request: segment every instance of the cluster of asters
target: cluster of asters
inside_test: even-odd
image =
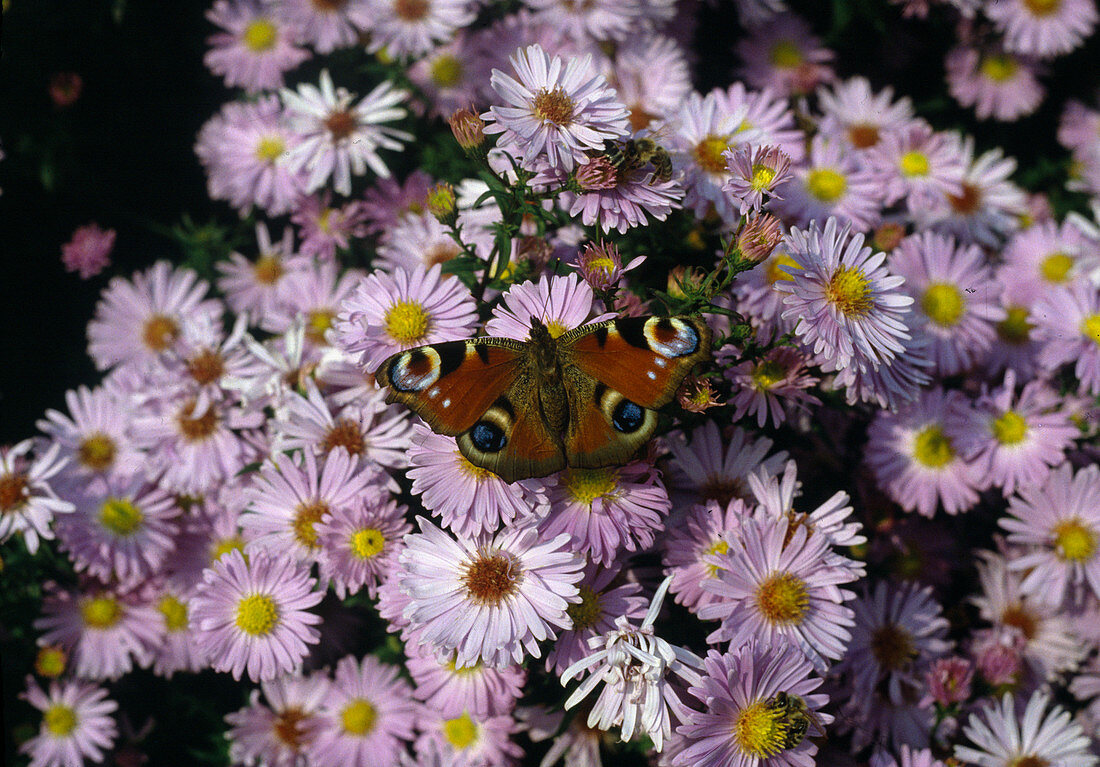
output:
[[[609,749],[632,749],[663,765],[935,767],[950,759],[991,767],[1097,764],[1100,705],[1100,470],[1093,463],[1100,376],[1100,230],[1084,216],[1061,221],[1011,181],[1016,161],[930,126],[906,99],[831,70],[832,54],[780,0],[742,0],[741,81],[703,94],[692,89],[688,49],[695,8],[663,0],[527,1],[510,13],[466,0],[216,1],[207,66],[249,96],[229,103],[203,127],[196,146],[213,197],[257,218],[256,248],[218,263],[214,284],[164,261],[106,286],[88,330],[88,351],[104,380],[69,392],[64,410],[46,412],[39,435],[0,452],[0,539],[59,547],[79,578],[50,585],[36,627],[43,653],[23,697],[43,714],[40,732],[20,746],[36,766],[100,761],[119,738],[108,685],[139,666],[166,677],[210,668],[251,685],[249,704],[226,718],[230,759],[245,765],[599,765]],[[638,461],[505,484],[380,392],[371,373],[395,351],[483,334],[525,340],[536,318],[555,335],[598,319],[656,311],[631,285],[642,259],[623,264],[614,237],[675,215],[729,242],[711,263],[754,265],[731,283],[686,271],[669,282],[673,295],[711,288],[708,321],[724,342],[743,316],[752,340],[721,344],[711,369],[680,397],[700,418],[662,435]],[[1004,72],[1026,72],[1082,43],[1097,22],[1093,0],[1041,2],[951,2],[967,32],[978,110],[1009,120]],[[443,187],[421,170],[395,181],[386,162],[409,145],[414,124],[452,114],[453,131],[481,172]],[[310,57],[363,48],[383,60],[393,77],[354,90],[327,69],[291,89],[284,78]],[[1078,161],[1077,189],[1099,191],[1100,112],[1077,103],[1067,110],[1058,136]],[[404,648],[400,664],[352,654],[327,664],[353,614],[374,611]],[[998,532],[978,549],[948,533],[959,514]],[[511,221],[507,193],[524,195],[542,213]],[[351,248],[370,251],[369,271],[345,265]],[[940,602],[960,578],[974,587],[947,606]],[[1002,47],[977,55],[979,33]],[[464,259],[466,282],[443,266]]]

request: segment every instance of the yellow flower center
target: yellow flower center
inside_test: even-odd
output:
[[[928,158],[925,154],[915,151],[910,151],[901,156],[899,165],[901,170],[904,175],[910,177],[927,176],[930,169],[930,163]]]
[[[601,616],[603,612],[599,599],[600,595],[587,585],[580,585],[579,594],[582,600],[579,604],[570,604],[567,608],[567,612],[572,622],[573,630],[580,631],[594,626]]]
[[[165,625],[169,632],[177,632],[185,630],[188,626],[188,606],[171,594],[163,596],[157,606],[164,619]]]
[[[58,678],[67,668],[68,654],[61,647],[53,646],[47,646],[39,649],[35,659],[34,666],[35,672],[44,677],[51,678]]]
[[[773,285],[780,280],[793,280],[792,273],[780,267],[788,267],[795,270],[801,270],[802,268],[799,264],[786,253],[776,252],[771,256],[766,265],[765,273],[767,281]]]
[[[951,463],[955,458],[955,453],[951,439],[945,434],[939,425],[932,424],[919,431],[914,439],[913,457],[917,462],[926,467],[934,469],[939,469]]]
[[[618,473],[614,468],[588,469],[571,468],[566,472],[565,483],[568,491],[573,500],[583,505],[591,505],[596,499],[610,496],[617,488]]]
[[[270,50],[276,45],[278,38],[278,29],[270,20],[259,18],[249,23],[242,36],[243,43],[251,52],[258,53]]]
[[[81,614],[84,624],[90,628],[103,630],[114,626],[122,617],[122,607],[116,599],[110,596],[100,596],[84,600],[81,605]]]
[[[721,174],[726,172],[726,160],[721,154],[728,149],[730,136],[710,134],[697,144],[694,148],[693,153],[697,164],[706,171],[713,174]]]
[[[251,594],[238,601],[235,624],[243,632],[252,636],[266,636],[277,626],[279,619],[278,606],[271,597],[263,594]]]
[[[403,300],[396,303],[387,311],[384,321],[387,334],[401,345],[413,345],[420,341],[427,335],[430,324],[430,316],[421,303],[415,301]]]
[[[752,167],[752,177],[750,182],[753,189],[759,191],[768,189],[776,174],[775,170],[763,164],[754,164]]]
[[[535,97],[533,105],[534,109],[534,116],[539,120],[561,126],[565,126],[572,123],[575,104],[559,85],[552,91],[541,89]]]
[[[947,283],[932,283],[925,291],[921,297],[921,307],[928,318],[934,323],[944,327],[950,327],[957,323],[965,311],[965,302],[961,291],[954,285]]]
[[[738,713],[733,729],[734,739],[742,752],[757,759],[764,760],[784,750],[787,738],[787,725],[783,720],[784,716],[782,711],[768,705],[767,701],[762,699],[753,702]]]
[[[102,526],[118,537],[128,537],[139,531],[143,525],[144,516],[141,510],[130,499],[110,497],[101,504],[99,519]]]
[[[261,137],[254,147],[254,156],[262,162],[269,164],[274,164],[277,159],[283,155],[286,150],[285,142],[282,137],[275,135]]]
[[[455,453],[460,470],[466,475],[473,478],[479,482],[498,476],[488,470],[473,464],[456,450]]]
[[[826,290],[826,296],[839,310],[845,314],[858,317],[867,314],[873,305],[873,300],[869,281],[860,269],[852,267],[840,267],[832,277]]]
[[[354,556],[364,560],[373,558],[382,552],[385,546],[385,538],[380,530],[373,528],[365,528],[355,531],[350,538],[350,548]]]
[[[989,55],[982,60],[980,68],[983,75],[993,82],[1002,83],[1011,80],[1016,76],[1019,66],[1015,59],[1005,54]]]
[[[768,391],[778,383],[786,379],[786,370],[783,365],[776,361],[772,360],[766,360],[757,364],[754,368],[752,375],[753,388],[762,391]]]
[[[106,470],[113,464],[116,450],[114,441],[108,436],[100,432],[96,432],[89,435],[80,442],[77,452],[79,463],[93,471],[101,472]]]
[[[1005,767],[1051,767],[1051,763],[1047,760],[1037,755],[1022,755],[1011,759]]]
[[[800,578],[789,572],[779,572],[771,575],[758,586],[756,597],[756,603],[762,615],[771,623],[784,624],[796,624],[801,622],[806,613],[809,603],[807,584]]]
[[[1028,342],[1033,324],[1029,322],[1029,310],[1025,307],[1018,305],[1009,305],[1006,309],[1006,317],[996,325],[999,338],[1006,343],[1013,345],[1021,345]]]
[[[271,255],[261,255],[253,265],[253,276],[257,283],[263,285],[274,285],[283,276],[283,267],[281,262],[278,257]]]
[[[61,702],[52,705],[43,712],[43,723],[52,736],[61,738],[67,736],[75,729],[78,722],[75,710]]]
[[[1045,281],[1052,283],[1059,284],[1066,282],[1074,263],[1073,257],[1063,252],[1057,252],[1047,255],[1041,262],[1039,271]]]
[[[1006,445],[1014,445],[1023,442],[1028,432],[1028,425],[1026,419],[1014,411],[1009,410],[991,422],[990,427],[992,434],[999,443]]]
[[[1053,529],[1055,554],[1064,561],[1082,563],[1092,559],[1097,549],[1097,534],[1091,527],[1087,526],[1078,518],[1071,518],[1057,524]]]
[[[295,514],[292,524],[295,539],[304,546],[311,549],[319,547],[316,525],[329,513],[329,506],[324,502],[319,500],[301,504],[296,507]]]
[[[244,540],[238,536],[233,536],[216,541],[210,548],[211,562],[219,560],[225,555],[235,550],[240,551],[244,553]]]
[[[834,202],[839,199],[845,194],[847,187],[847,181],[844,175],[832,169],[820,168],[810,171],[807,181],[807,188],[815,197],[824,202]]]
[[[719,539],[710,546],[703,550],[703,555],[721,555],[726,554],[729,550],[729,545],[727,541],[723,539]],[[715,578],[721,568],[713,564],[707,563],[705,566],[709,577]]]
[[[794,69],[802,65],[805,60],[801,51],[794,41],[788,40],[782,40],[773,45],[769,57],[772,64],[781,69]]]
[[[363,699],[355,699],[344,706],[341,712],[341,719],[344,730],[349,734],[362,736],[368,734],[374,727],[377,716],[375,708],[372,704]]]
[[[1098,345],[1100,345],[1100,314],[1093,314],[1082,320],[1081,327],[1081,331],[1084,336]]]
[[[456,56],[449,54],[437,56],[430,66],[430,76],[433,83],[440,88],[448,88],[453,87],[461,81],[463,74],[463,68],[461,60]]]
[[[478,735],[478,726],[471,718],[468,713],[464,713],[459,717],[447,720],[443,723],[443,733],[448,742],[457,750],[464,750],[476,742]]]

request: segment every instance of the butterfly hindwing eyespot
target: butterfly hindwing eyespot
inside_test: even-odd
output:
[[[626,398],[618,392],[607,387],[602,384],[598,384],[594,392],[598,407],[603,413],[614,430],[627,435],[636,433],[646,425],[648,420],[646,409]]]
[[[515,412],[509,400],[505,397],[500,397],[471,428],[468,433],[469,442],[479,453],[488,454],[498,453],[505,449],[509,443],[509,435],[512,431],[515,419]]]

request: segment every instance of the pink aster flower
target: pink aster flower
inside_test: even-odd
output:
[[[115,581],[130,587],[159,572],[175,547],[175,537],[178,533],[180,509],[172,497],[158,487],[147,484],[141,476],[130,480],[91,484],[75,498],[76,511],[58,524],[57,532],[63,549],[68,552],[77,571],[84,571],[105,583]]]
[[[456,30],[468,26],[475,18],[475,4],[465,0],[420,0],[416,3],[410,3],[406,0],[376,0],[373,5],[370,41],[366,51],[373,53],[384,49],[387,55],[396,58],[421,56],[452,37]]]
[[[17,534],[21,534],[28,551],[33,555],[37,552],[40,540],[51,540],[54,536],[51,526],[55,514],[69,514],[74,511],[74,506],[70,501],[59,498],[48,481],[59,473],[65,466],[67,459],[61,455],[62,445],[57,442],[48,445],[45,450],[37,451],[34,460],[28,458],[34,444],[33,440],[24,440],[11,447],[0,448],[0,542],[6,541]]]
[[[680,739],[672,764],[677,767],[754,767],[765,764],[769,767],[802,767],[813,765],[818,746],[807,735],[821,735],[817,731],[832,721],[832,717],[818,710],[828,702],[828,695],[813,692],[823,683],[796,647],[782,641],[771,643],[751,639],[722,655],[712,649],[706,657],[701,681],[689,689],[704,710],[692,712],[687,721],[676,729]],[[787,704],[794,701],[805,708],[807,722],[792,718]]]
[[[832,547],[855,547],[867,543],[867,538],[861,534],[862,526],[858,521],[849,521],[854,511],[848,492],[838,491],[812,511],[807,512],[795,510],[795,502],[801,495],[802,484],[797,478],[797,463],[788,459],[781,475],[774,474],[764,467],[749,475],[748,483],[757,506],[753,513],[754,517],[775,519],[786,518],[794,525],[805,527],[809,536],[819,535],[826,538]],[[834,553],[829,556],[844,566],[859,567],[858,563]]]
[[[130,437],[131,410],[126,399],[103,387],[92,390],[82,386],[77,389],[67,391],[65,395],[68,414],[50,409],[45,412],[45,418],[38,421],[37,427],[59,446],[59,457],[66,460],[63,477],[85,482],[90,481],[92,477],[105,477],[110,475],[121,479],[140,469],[139,453]]]
[[[1019,487],[1044,485],[1051,469],[1064,461],[1066,452],[1080,432],[1067,411],[1063,410],[1061,399],[1049,383],[1038,379],[1027,382],[1017,396],[1015,371],[1009,370],[1005,375],[1004,384],[982,394],[972,407],[958,411],[959,419],[950,425],[950,432],[961,454],[974,465],[985,486],[999,487],[1007,498]]]
[[[749,498],[748,476],[764,466],[772,473],[777,473],[787,457],[786,450],[768,455],[774,444],[768,437],[752,438],[743,428],[735,427],[724,436],[713,419],[692,431],[690,441],[685,434],[675,435],[667,442],[672,455],[667,474],[669,486],[674,499],[688,493],[694,501],[714,500],[723,508],[734,498]]]
[[[27,689],[18,696],[42,713],[42,720],[37,735],[22,742],[18,752],[30,756],[30,767],[45,767],[59,765],[74,767],[91,762],[100,763],[113,748],[118,729],[112,715],[119,708],[116,702],[107,698],[108,691],[95,685],[77,680],[51,681],[48,691],[41,688],[29,675],[26,681]]]
[[[655,468],[638,460],[622,467],[591,469],[570,468],[552,477],[548,489],[551,511],[539,525],[540,535],[555,536],[565,532],[570,536],[572,549],[606,566],[611,564],[621,553],[649,549],[672,506]]]
[[[723,186],[723,190],[732,197],[742,216],[746,215],[750,210],[759,213],[763,204],[765,195],[770,198],[781,198],[777,191],[790,177],[790,157],[777,147],[765,145],[761,146],[743,145],[734,150],[727,150],[723,153],[731,177]]]
[[[906,237],[889,258],[890,271],[905,278],[904,291],[914,298],[911,326],[930,340],[924,351],[933,361],[936,373],[942,376],[954,375],[969,370],[993,344],[996,335],[994,323],[1004,320],[1006,315],[999,302],[1003,286],[997,283],[982,251],[976,246],[957,246],[953,238],[926,231]]]
[[[949,93],[961,106],[974,108],[975,114],[979,119],[993,118],[1002,121],[1013,121],[1035,112],[1046,93],[1038,78],[1042,70],[1029,59],[998,51],[982,52],[972,47],[957,47],[948,54],[945,63]]]
[[[384,81],[355,104],[356,95],[345,89],[335,87],[327,69],[321,71],[319,87],[307,83],[299,85],[297,91],[282,89],[281,94],[290,126],[302,140],[290,150],[289,165],[295,171],[308,170],[307,193],[321,188],[332,178],[334,191],[344,195],[351,194],[351,175],[364,175],[369,167],[377,176],[389,176],[389,170],[376,151],[380,148],[401,151],[404,143],[412,140],[412,134],[381,124],[404,118],[408,112],[400,105],[407,99],[407,92],[394,88],[390,81]]]
[[[399,267],[409,271],[421,264],[428,268],[445,263],[462,254],[462,249],[451,235],[450,230],[429,213],[423,212],[417,214],[407,213],[385,231],[372,264],[375,269],[390,273]],[[469,231],[463,231],[463,240],[475,253],[479,250]]]
[[[282,301],[280,292],[284,280],[294,267],[294,230],[290,227],[284,228],[282,238],[277,243],[273,241],[265,223],[261,222],[256,225],[258,255],[254,261],[237,252],[231,253],[228,260],[217,262],[216,267],[220,274],[216,283],[233,312],[237,314],[249,314],[249,323],[267,329],[271,326],[271,317],[275,309]]]
[[[135,593],[119,593],[91,583],[78,589],[68,590],[53,583],[46,583],[41,617],[34,621],[34,628],[42,633],[38,640],[40,646],[60,646],[68,653],[73,673],[81,678],[114,680],[131,671],[135,665],[147,666],[161,641],[160,620],[155,608]]]
[[[313,256],[322,261],[333,261],[338,251],[350,250],[352,240],[367,235],[366,216],[361,202],[353,200],[340,205],[332,205],[332,191],[325,190],[319,193],[301,198],[291,216],[291,221],[299,228],[298,233],[302,240],[299,249],[301,256]]]
[[[646,256],[638,256],[624,266],[617,247],[614,243],[601,240],[598,244],[587,243],[582,251],[578,254],[576,266],[581,277],[587,284],[596,290],[608,290],[618,286],[625,274],[645,262]]]
[[[784,94],[807,94],[820,84],[831,81],[836,77],[830,65],[835,56],[813,32],[809,24],[803,19],[791,13],[772,17],[767,24],[752,30],[735,45],[735,51],[744,63],[738,72],[749,85],[756,88],[770,88]]]
[[[1065,364],[1073,363],[1079,392],[1094,395],[1100,393],[1100,289],[1085,280],[1078,280],[1068,288],[1054,289],[1039,300],[1034,307],[1037,337],[1043,344],[1039,354],[1039,362],[1047,370],[1053,371]]]
[[[482,662],[499,667],[521,662],[526,655],[541,657],[538,643],[569,627],[568,605],[580,601],[577,584],[582,579],[583,560],[570,550],[570,537],[562,535],[546,541],[532,526],[510,527],[492,538],[454,540],[430,522],[420,518],[421,533],[408,535],[400,560],[404,568],[400,587],[412,598],[404,613],[414,626],[422,627],[421,639],[445,651],[457,650],[455,665],[460,668]]]
[[[957,758],[978,767],[1007,767],[1014,764],[1038,763],[1056,764],[1062,767],[1093,767],[1099,759],[1090,752],[1090,739],[1072,719],[1069,712],[1057,705],[1050,707],[1050,692],[1042,691],[1031,695],[1021,716],[1016,714],[1016,698],[1006,694],[999,702],[995,702],[970,715],[964,728],[965,737],[974,745],[956,745],[954,753]]]
[[[1100,467],[1091,465],[1075,473],[1071,465],[1066,463],[1053,470],[1045,485],[1022,486],[1010,501],[1006,517],[999,522],[1009,533],[1008,542],[1028,547],[1024,554],[1011,560],[1010,569],[1027,573],[1020,587],[1022,593],[1052,605],[1078,600],[1087,592],[1100,597]]]
[[[550,748],[543,760],[552,765],[560,760],[578,767],[602,767],[601,744],[609,739],[609,734],[589,728],[585,721],[587,715],[583,710],[567,719],[564,711],[542,706],[520,706],[515,712],[531,742],[539,743],[550,740]]]
[[[742,519],[750,515],[750,509],[741,498],[733,498],[724,508],[712,500],[703,505],[694,505],[676,524],[668,526],[668,536],[664,542],[662,559],[665,574],[672,578],[670,589],[677,602],[693,612],[717,600],[716,595],[702,586],[705,581],[717,578],[719,568],[712,563],[712,556],[726,553],[736,538]]]
[[[322,582],[332,581],[337,595],[341,600],[365,587],[370,599],[376,598],[379,585],[395,566],[403,545],[403,536],[411,532],[411,525],[405,520],[406,506],[400,506],[386,495],[379,493],[364,493],[352,506],[337,506],[317,527],[317,536],[321,547],[320,572]]]
[[[484,106],[479,91],[489,79],[489,70],[486,60],[475,51],[470,36],[460,29],[451,41],[432,50],[409,67],[408,76],[424,93],[430,103],[429,114],[447,119],[456,112],[473,104]]]
[[[415,686],[413,693],[428,709],[446,719],[461,717],[467,711],[472,718],[480,720],[511,713],[522,694],[528,672],[520,665],[495,668],[481,664],[460,669],[455,666],[453,654],[439,659],[429,646],[406,645],[407,658],[406,666]]]
[[[359,42],[360,32],[371,29],[374,10],[373,0],[341,0],[337,2],[316,2],[312,0],[281,0],[277,6],[277,11],[282,18],[299,30],[302,42],[309,44],[319,53],[326,54],[340,48],[352,47]]]
[[[680,207],[679,201],[684,195],[678,179],[661,179],[647,166],[623,170],[614,168],[606,157],[597,157],[577,166],[576,180],[581,188],[569,206],[569,214],[588,226],[598,225],[605,234],[614,229],[621,234],[634,227],[647,225],[649,218],[664,221],[672,210]],[[537,176],[532,183],[557,186],[556,177],[564,181],[565,170],[559,170]]]
[[[229,757],[235,764],[262,763],[271,767],[295,767],[304,761],[306,748],[314,741],[320,713],[330,690],[331,683],[325,674],[315,673],[308,676],[287,675],[261,682],[261,690],[252,689],[248,705],[226,716],[226,721],[231,727],[225,734],[229,742]],[[264,700],[259,699],[262,690]]]
[[[88,279],[100,273],[111,263],[110,256],[115,243],[116,233],[113,229],[104,230],[95,223],[76,228],[69,242],[62,246],[62,262],[68,272],[78,272],[80,279]]]
[[[314,738],[306,749],[310,764],[316,767],[371,767],[375,765],[396,765],[406,743],[412,740],[418,709],[408,682],[400,678],[398,668],[381,662],[369,655],[358,662],[354,656],[346,656],[337,662],[332,683],[325,697]]]
[[[189,269],[174,269],[167,261],[159,261],[147,270],[134,274],[132,282],[119,277],[112,278],[97,305],[95,316],[88,326],[89,353],[99,370],[105,370],[119,364],[131,365],[146,368],[175,343],[184,325],[199,320],[214,323],[220,321],[222,311],[220,303],[205,298],[209,285]]]
[[[703,682],[699,672],[703,665],[703,660],[688,650],[672,644],[655,634],[653,627],[672,578],[666,578],[658,588],[640,625],[636,627],[624,616],[617,616],[613,629],[589,639],[590,653],[562,672],[561,681],[563,685],[587,671],[587,675],[565,702],[565,709],[573,708],[598,688],[600,692],[588,715],[587,726],[605,730],[620,726],[622,741],[630,741],[636,733],[648,735],[658,753],[671,736],[674,724],[688,721],[691,712],[685,701],[687,685],[698,686]]]
[[[956,514],[970,509],[978,500],[977,487],[981,483],[974,466],[963,458],[948,431],[947,424],[952,422],[958,409],[965,406],[963,397],[957,392],[936,388],[923,391],[919,400],[895,413],[885,411],[878,413],[869,428],[865,455],[880,487],[897,503],[907,510],[931,517],[941,505],[947,514]]]
[[[1035,299],[1057,287],[1070,287],[1077,278],[1092,274],[1100,264],[1100,258],[1079,227],[1068,221],[1060,225],[1053,221],[1043,221],[1016,234],[1007,244],[1003,252],[1005,264],[1012,267],[1018,275],[1017,280],[1027,278],[1034,286]]]
[[[939,604],[933,597],[930,587],[920,587],[911,582],[895,585],[879,580],[872,591],[869,586],[852,605],[855,615],[855,624],[846,654],[835,669],[835,673],[850,673],[855,695],[870,695],[874,689],[898,705],[923,688],[925,673],[931,663],[952,649],[947,637],[948,623]]]
[[[421,215],[426,211],[428,193],[436,181],[423,170],[417,169],[412,172],[401,182],[392,177],[378,179],[374,185],[367,189],[363,196],[361,209],[367,222],[366,233],[379,235],[382,240],[386,239],[389,231],[394,227],[407,215]]]
[[[617,88],[619,99],[628,107],[631,130],[638,131],[648,128],[654,120],[671,118],[692,89],[691,76],[684,49],[672,39],[659,34],[630,36],[617,48],[610,81]]]
[[[907,210],[913,213],[934,207],[945,194],[960,195],[964,169],[957,143],[950,134],[936,132],[924,120],[917,119],[910,122],[901,130],[883,135],[881,141],[866,154],[868,164],[876,173],[882,188],[883,202],[889,205],[905,199]]]
[[[476,316],[474,302],[469,290],[457,279],[443,277],[439,265],[428,268],[422,265],[409,272],[399,268],[392,276],[376,272],[361,281],[354,294],[346,300],[336,321],[335,336],[337,344],[347,353],[357,355],[359,364],[367,370],[373,370],[392,354],[421,345],[471,337]]]
[[[571,627],[560,634],[552,650],[546,656],[546,670],[561,677],[565,669],[589,654],[589,640],[593,637],[612,631],[619,615],[631,621],[643,619],[650,602],[642,596],[642,585],[622,574],[620,566],[602,567],[598,563],[590,562],[585,568],[585,576],[580,585],[581,603],[568,606]]]
[[[823,117],[819,130],[821,135],[838,140],[859,153],[876,146],[885,134],[898,132],[912,121],[914,110],[909,97],[902,97],[895,100],[893,88],[887,87],[875,93],[866,78],[856,76],[835,84],[828,88],[819,88],[816,94]]]
[[[206,12],[206,18],[213,24],[224,30],[208,38],[207,43],[210,47],[204,58],[204,63],[213,73],[224,77],[226,86],[244,88],[248,93],[281,88],[284,83],[284,73],[295,68],[311,56],[309,51],[296,45],[297,30],[284,22],[272,8],[254,0],[216,0],[212,8]]]
[[[785,250],[797,266],[789,270],[793,279],[777,281],[775,288],[786,294],[783,318],[799,318],[795,332],[801,341],[838,367],[853,359],[865,367],[877,367],[905,351],[902,341],[909,339],[903,312],[914,300],[897,290],[905,279],[890,273],[885,263],[886,255],[865,247],[863,234],[850,234],[850,224],[839,230],[836,219],[829,217],[822,232],[814,223],[808,230],[792,229]]]
[[[589,321],[594,307],[594,294],[592,288],[575,274],[542,276],[537,284],[529,282],[513,286],[503,295],[501,304],[494,308],[493,315],[485,325],[485,334],[528,341],[533,318],[539,319],[549,330],[552,336],[557,337],[568,331],[585,324],[611,318],[615,314],[601,314]]]
[[[1080,46],[1092,33],[1098,21],[1098,14],[1094,0],[1060,0],[1052,3],[1034,4],[1021,0],[1002,0],[983,5],[983,11],[1004,36],[1004,47],[1011,52],[1048,58],[1066,54]]]
[[[638,32],[642,4],[636,0],[625,2],[615,2],[611,0],[595,0],[579,5],[561,0],[528,0],[526,4],[534,11],[533,20],[561,32],[567,39],[576,43],[582,43],[592,40],[627,40]]]
[[[507,106],[493,106],[481,116],[488,124],[485,129],[486,134],[501,134],[498,144],[514,148],[526,168],[535,169],[537,159],[541,157],[554,169],[568,171],[587,159],[585,150],[601,150],[606,140],[624,137],[628,133],[626,109],[617,99],[614,89],[608,87],[605,78],[594,71],[591,57],[562,59],[556,56],[551,57],[539,44],[517,50],[510,60],[519,81],[499,70],[493,69],[491,85]]]
[[[416,723],[421,732],[415,743],[415,758],[402,761],[402,767],[449,767],[512,767],[523,755],[523,749],[510,739],[518,730],[517,721],[510,715],[501,715],[484,718],[473,717],[468,711],[452,718],[446,718],[427,709]]]
[[[716,601],[698,610],[702,620],[722,620],[721,626],[708,637],[708,644],[727,640],[736,648],[754,637],[761,641],[788,641],[797,646],[817,669],[824,671],[829,661],[842,657],[851,638],[849,629],[853,624],[853,611],[843,603],[856,596],[839,586],[859,578],[858,570],[829,557],[829,541],[825,536],[810,535],[802,525],[795,526],[786,518],[761,520],[750,518],[743,521],[736,541],[725,554],[712,557],[710,562],[719,567],[716,579],[704,581],[703,588],[718,596]]]
[[[283,109],[276,95],[266,95],[253,102],[229,102],[201,128],[194,149],[207,175],[208,194],[214,199],[225,200],[243,216],[255,206],[273,216],[283,215],[293,210],[304,193],[306,176],[289,164],[289,149],[298,143],[299,137],[285,123]]]
[[[813,221],[834,217],[858,231],[868,231],[881,220],[882,192],[880,180],[853,152],[838,141],[831,141],[819,134],[811,141],[809,159],[795,169],[791,179],[778,188],[781,193],[769,208],[793,223],[803,227]]]
[[[286,453],[277,454],[254,474],[251,486],[246,492],[249,507],[239,520],[248,541],[248,554],[264,550],[271,555],[289,556],[299,561],[311,561],[320,553],[319,526],[336,508],[354,508],[368,498],[373,504],[384,490],[376,485],[378,472],[344,450],[332,450],[321,463],[311,451],[306,451],[300,463]]]
[[[178,671],[194,673],[206,668],[206,657],[194,640],[194,633],[190,625],[190,601],[194,591],[190,573],[169,577],[154,586],[152,600],[160,617],[163,640],[156,649],[152,667],[154,673],[169,679]]]
[[[414,434],[408,454],[409,466],[407,475],[412,482],[412,491],[431,514],[440,518],[441,524],[462,538],[474,538],[482,534],[492,534],[502,529],[525,524],[546,514],[548,506],[542,492],[543,480],[530,480],[508,483],[492,472],[472,464],[459,452],[455,438],[435,434],[420,423],[414,425]]]
[[[775,244],[771,251],[755,268],[741,274],[733,284],[731,291],[736,300],[736,308],[750,320],[759,343],[769,343],[779,336],[792,331],[798,320],[782,319],[784,299],[788,293],[776,289],[777,282],[793,280],[792,274],[798,267],[797,262],[787,254],[783,241],[785,230],[777,226],[773,234]]]
[[[821,404],[819,399],[806,391],[820,380],[807,371],[807,357],[799,350],[789,347],[777,347],[770,350],[760,359],[741,362],[725,370],[725,376],[734,384],[736,393],[729,403],[736,408],[731,420],[739,421],[746,416],[754,416],[758,426],[763,428],[769,420],[776,428],[788,419],[788,414],[797,412],[808,413],[811,407]]]
[[[926,702],[934,702],[945,707],[964,702],[971,697],[974,667],[970,661],[957,655],[937,659],[925,675],[925,680],[929,690]]]
[[[207,651],[211,667],[218,671],[230,672],[238,681],[246,670],[252,681],[271,679],[283,673],[297,671],[308,652],[307,645],[319,642],[320,632],[312,626],[321,622],[321,617],[306,611],[321,601],[325,593],[313,589],[316,583],[305,566],[288,557],[272,558],[262,551],[251,553],[247,562],[239,550],[233,550],[203,572],[203,582],[192,602],[192,620],[197,629],[196,641]]]

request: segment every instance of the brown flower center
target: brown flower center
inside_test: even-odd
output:
[[[517,562],[507,552],[498,552],[488,555],[482,554],[474,561],[468,564],[463,582],[471,599],[475,602],[484,605],[498,604],[508,597],[516,593],[518,586],[522,579],[522,573]]]

